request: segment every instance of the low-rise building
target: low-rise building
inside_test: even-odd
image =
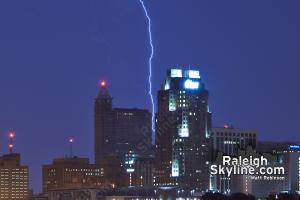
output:
[[[43,166],[43,194],[48,195],[48,190],[64,189],[85,188],[98,187],[102,186],[103,182],[103,176],[104,174],[103,169],[94,164],[90,164],[88,158],[70,157],[54,159],[52,164],[46,165]]]

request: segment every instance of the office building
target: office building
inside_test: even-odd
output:
[[[287,168],[288,168],[287,171],[288,171],[287,176],[289,181],[288,183],[288,187],[290,192],[295,192],[299,193],[300,191],[300,146],[298,145],[290,145],[288,151],[281,152],[277,152],[284,156],[286,161],[284,162],[288,163]]]
[[[242,150],[246,150],[250,145],[251,149],[256,149],[257,139],[257,133],[255,130],[245,129],[239,129],[231,127],[228,125],[224,125],[224,127],[212,128],[211,134],[213,150],[213,161],[217,158],[218,153],[222,153],[223,155],[238,156]],[[235,176],[229,177],[222,175],[216,175],[210,177],[210,190],[215,191],[221,192],[226,194],[236,192],[243,192],[248,193],[250,190],[249,177],[245,176]]]
[[[0,157],[0,200],[27,199],[29,194],[28,172],[28,166],[25,166],[21,165],[20,154],[12,153],[8,154],[7,154]]]
[[[136,159],[134,167],[136,175],[136,186],[141,186],[148,187],[153,186],[154,167],[155,161],[154,157],[141,157]]]
[[[299,193],[300,189],[300,145],[294,143],[284,142],[272,142],[264,141],[258,143],[258,151],[265,155],[268,154],[272,155],[273,158],[270,166],[282,167],[284,170],[284,174],[273,174],[268,176],[274,177],[278,177],[281,179],[267,180],[269,179],[257,180],[252,180],[252,192],[258,197],[262,197],[267,196],[270,192],[275,193],[283,193],[281,192]]]
[[[103,169],[94,164],[90,164],[88,158],[70,157],[54,159],[52,164],[44,165],[42,170],[43,172],[43,192],[46,196],[50,190],[63,189],[86,188],[100,187],[103,186],[103,179],[104,173]]]
[[[284,142],[282,143],[278,143],[278,147],[275,153],[273,154],[277,155],[278,161],[281,164],[285,166],[286,177],[287,181],[287,185],[284,185],[286,186],[280,189],[283,191],[288,191],[293,193],[297,192],[298,194],[300,191],[300,146],[299,144],[291,143],[287,145],[285,149],[282,148],[284,144]]]
[[[209,178],[209,168],[211,157],[210,145],[211,119],[211,115],[208,104],[208,92],[200,76],[200,72],[196,70],[171,69],[167,71],[167,76],[157,97],[158,105],[156,116],[156,144],[155,153],[156,159],[155,170],[155,186],[175,186],[189,188],[205,192],[208,188]]]
[[[129,181],[127,185],[125,186],[146,186],[148,187],[153,186],[154,166],[154,157],[150,156],[146,157],[147,156],[141,156],[132,152],[131,152],[127,154],[126,153],[125,160],[122,165],[126,170],[126,176],[125,180]]]
[[[212,137],[214,154],[218,153],[216,152],[221,152],[227,155],[233,155],[231,156],[237,155],[239,149],[246,149],[247,146],[251,146],[254,150],[256,148],[257,144],[257,133],[255,130],[245,129],[239,129],[231,127],[227,125],[224,125],[224,127],[216,128],[212,128],[211,135]]]
[[[100,165],[104,162],[104,158],[108,156],[116,156],[124,159],[124,155],[132,151],[140,155],[151,155],[153,149],[152,142],[151,119],[151,114],[148,110],[133,108],[113,108],[112,98],[107,89],[107,85],[105,81],[101,81],[99,94],[95,100],[95,163]]]
[[[141,156],[131,151],[124,155],[124,157],[112,156],[106,156],[100,165],[103,167],[105,185],[109,186],[112,188],[121,187],[144,186],[148,187],[153,186],[154,166],[154,157],[150,156]]]
[[[104,172],[104,177],[103,175],[104,181],[104,185],[108,186],[112,188],[120,187],[129,186],[129,178],[127,175],[126,169],[124,166],[124,161],[121,157],[113,155],[114,156],[105,156],[103,160],[101,162],[101,168],[102,168]]]
[[[258,141],[256,150],[259,152],[269,153],[273,153],[287,151],[289,146],[292,144],[293,144],[293,142],[285,141],[281,142],[269,141]]]

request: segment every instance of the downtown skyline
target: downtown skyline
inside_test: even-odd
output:
[[[0,154],[7,153],[7,133],[12,128],[16,133],[16,152],[22,153],[22,163],[30,166],[31,184],[35,191],[39,191],[41,182],[41,165],[49,162],[54,158],[69,154],[68,137],[75,137],[74,154],[92,158],[93,152],[93,101],[98,91],[98,80],[103,79],[107,80],[109,89],[117,107],[134,107],[150,109],[147,79],[148,75],[147,60],[149,52],[148,40],[144,16],[138,2],[132,1],[128,4],[104,1],[97,2],[90,1],[81,7],[79,3],[73,3],[66,16],[65,11],[70,8],[68,3],[34,3],[18,7],[11,3],[6,4],[2,2],[1,13],[10,23],[0,20],[3,29],[0,33],[1,43],[0,79],[1,83],[0,126]],[[294,1],[283,5],[278,2],[266,3],[234,4],[240,9],[234,9],[231,3],[216,6],[211,3],[199,3],[194,1],[186,6],[178,2],[173,5],[146,2],[153,21],[153,33],[155,49],[153,68],[153,92],[156,102],[156,92],[159,88],[167,68],[185,66],[198,67],[210,92],[210,107],[213,114],[213,126],[222,126],[225,122],[235,127],[258,129],[259,140],[300,140],[296,137],[299,108],[296,107],[300,97],[297,92],[299,59],[295,52],[299,51],[299,26],[297,8],[300,4]],[[189,14],[179,13],[181,9]],[[182,23],[175,23],[174,18]],[[54,15],[51,9],[57,10]]]

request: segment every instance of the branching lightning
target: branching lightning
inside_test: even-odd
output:
[[[146,7],[143,1],[144,0],[139,0],[142,6],[146,17],[148,22],[148,26],[149,42],[151,49],[151,51],[148,62],[149,66],[149,75],[148,79],[149,85],[149,90],[148,94],[149,94],[152,106],[152,120],[151,118],[152,126],[152,132],[156,131],[155,130],[155,126],[154,122],[155,116],[155,110],[154,101],[152,93],[152,61],[154,53],[154,49],[152,41],[151,23],[151,19],[149,15]]]

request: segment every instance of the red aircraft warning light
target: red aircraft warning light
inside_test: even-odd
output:
[[[9,138],[12,139],[15,137],[15,134],[12,132],[9,133]]]
[[[106,87],[107,84],[105,80],[101,80],[100,82],[100,86],[101,88]]]
[[[74,141],[74,139],[73,138],[69,138],[69,143],[73,143]]]
[[[10,154],[11,153],[13,153],[14,144],[13,146],[13,144],[9,144],[8,146]]]
[[[224,127],[226,129],[230,128],[231,127],[227,124],[225,124]]]
[[[15,133],[13,132],[9,132],[8,136],[9,138],[9,146],[8,144],[9,152],[12,153],[13,152],[13,148],[14,148],[13,142],[15,137]]]
[[[70,157],[73,157],[73,144],[75,140],[73,139],[75,138],[69,138],[70,152]]]

